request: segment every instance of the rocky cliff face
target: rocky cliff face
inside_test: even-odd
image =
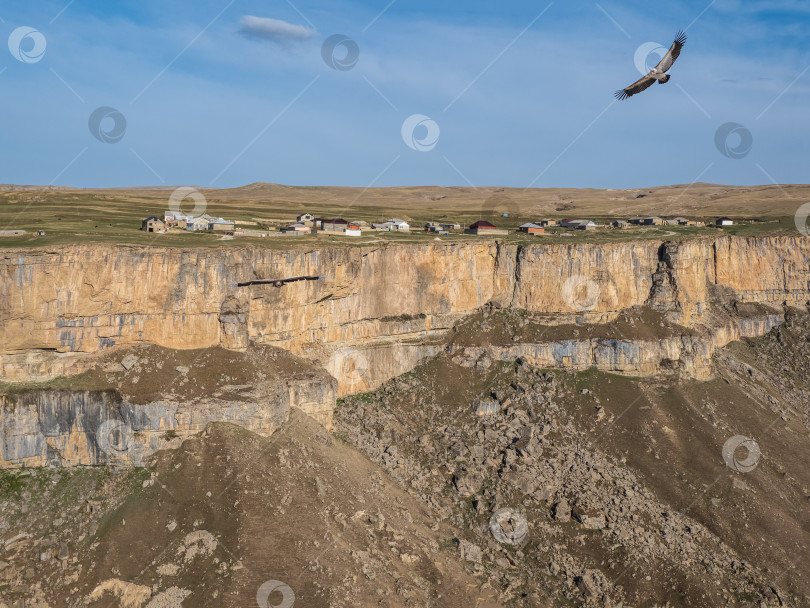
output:
[[[61,381],[67,388],[49,389],[17,387],[0,398],[0,468],[118,464],[141,464],[157,450],[176,447],[186,438],[203,430],[210,422],[230,422],[267,437],[287,421],[294,406],[329,429],[332,423],[337,383],[327,372],[283,351],[269,347],[252,347],[243,352],[232,352],[219,348],[179,351],[150,346],[128,349],[123,359],[119,349],[97,357],[83,375]]]
[[[742,319],[731,319],[725,324],[707,331],[707,335],[681,335],[642,339],[636,338],[593,338],[562,340],[550,340],[542,342],[521,342],[507,346],[470,346],[450,350],[457,364],[467,367],[486,367],[491,360],[520,361],[539,368],[581,371],[588,369],[638,376],[677,374],[684,378],[707,380],[711,375],[713,357],[717,349],[743,337],[759,337],[785,321],[783,315],[765,315],[761,317]]]
[[[329,427],[334,403],[334,388],[327,383],[305,382],[295,386],[259,387],[262,395],[251,401],[214,399],[177,402],[168,399],[139,405],[128,402],[116,391],[35,390],[0,396],[0,468],[118,464],[144,465],[146,458],[158,450],[178,447],[183,440],[202,431],[210,422],[231,422],[261,435],[269,436],[288,420],[291,407],[301,405],[307,414]]]
[[[82,356],[114,346],[148,343],[179,349],[219,346],[241,350],[251,342],[277,346],[317,360],[338,377],[340,394],[367,390],[408,369],[436,349],[419,346],[448,329],[459,319],[490,301],[547,315],[550,322],[607,322],[623,309],[646,304],[689,328],[701,324],[709,306],[720,292],[742,302],[803,306],[809,299],[810,240],[800,237],[724,238],[673,243],[647,241],[599,244],[517,246],[482,240],[459,244],[441,243],[278,251],[256,248],[210,250],[142,249],[127,247],[69,247],[47,252],[6,252],[0,261],[0,376],[9,380],[44,379],[81,370]],[[283,284],[237,286],[244,281],[305,276],[320,276],[319,280]],[[350,371],[342,377],[347,358]]]

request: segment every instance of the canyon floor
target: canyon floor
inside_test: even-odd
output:
[[[372,391],[338,399],[330,431],[296,409],[269,436],[219,421],[188,437],[164,431],[165,446],[140,465],[24,469],[0,471],[0,605],[5,608],[69,606],[145,608],[216,606],[521,606],[810,606],[808,567],[810,535],[810,319],[806,311],[788,310],[785,322],[761,338],[734,341],[714,354],[710,380],[696,380],[673,373],[651,377],[540,369],[521,361],[498,361],[484,354],[471,360],[469,348],[531,338],[532,327],[521,314],[489,306],[460,321],[442,343],[437,355]],[[264,367],[305,379],[318,372],[276,349],[260,349],[245,357],[219,350],[182,353],[155,348],[125,351],[136,358],[121,366],[122,350],[80,378],[50,384],[57,389],[117,390],[132,402],[193,397],[201,389],[234,401]],[[556,327],[552,331],[610,338],[615,334],[643,337],[673,331],[654,311],[642,309],[607,326]],[[195,358],[211,358],[194,371]]]

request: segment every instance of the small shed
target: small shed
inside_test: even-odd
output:
[[[210,221],[208,227],[209,230],[220,232],[221,231],[234,231],[235,227],[235,222],[226,220],[222,218],[217,218]]]
[[[291,234],[296,235],[307,234],[311,233],[311,228],[305,225],[304,223],[296,222],[281,230],[286,234]]]
[[[723,216],[725,217],[721,217],[716,220],[716,225],[719,226],[728,226],[733,225],[734,221],[730,218],[728,217]]]

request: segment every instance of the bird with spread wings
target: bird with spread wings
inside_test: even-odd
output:
[[[623,100],[646,89],[657,81],[661,84],[668,82],[671,76],[666,73],[672,66],[675,61],[678,57],[686,41],[686,36],[684,32],[678,31],[674,40],[668,51],[654,68],[640,79],[626,88],[616,91],[615,95],[618,100]]]

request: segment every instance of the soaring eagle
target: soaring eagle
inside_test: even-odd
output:
[[[674,40],[671,46],[667,52],[657,65],[647,74],[637,81],[626,88],[616,91],[615,95],[618,100],[623,100],[648,88],[654,82],[658,80],[659,84],[668,82],[670,78],[666,73],[672,66],[675,61],[678,57],[686,41],[686,36],[684,32],[678,31]]]

